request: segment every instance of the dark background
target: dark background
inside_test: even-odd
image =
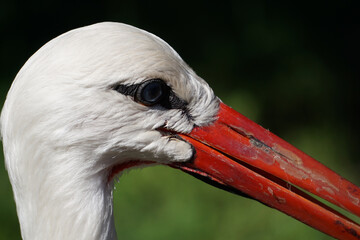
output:
[[[359,8],[350,1],[303,1],[296,3],[292,1],[227,1],[211,3],[207,1],[117,1],[113,0],[99,1],[8,1],[0,3],[0,103],[4,101],[9,87],[17,72],[30,56],[45,43],[60,34],[71,29],[103,21],[114,21],[127,23],[154,33],[169,43],[199,75],[209,82],[215,92],[223,101],[345,176],[355,183],[360,185],[359,114]],[[157,167],[126,175],[118,184],[115,199],[117,211],[116,219],[119,238],[134,239],[282,239],[302,239],[306,237],[313,239],[327,239],[327,237],[283,215],[254,202],[214,189],[173,170]],[[20,235],[11,190],[2,158],[0,164],[0,239],[19,239]]]

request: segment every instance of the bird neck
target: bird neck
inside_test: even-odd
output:
[[[113,212],[113,183],[108,181],[107,174],[102,170],[95,170],[92,163],[97,161],[88,157],[87,161],[81,162],[78,157],[72,156],[68,154],[62,156],[54,154],[57,158],[43,160],[41,158],[37,161],[39,164],[36,169],[26,176],[26,181],[18,182],[19,184],[13,183],[14,191],[21,228],[22,236],[24,240],[43,239],[71,239],[102,240],[113,240],[117,239],[114,225]]]

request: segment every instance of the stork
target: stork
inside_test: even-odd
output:
[[[216,97],[208,84],[195,73],[168,44],[155,35],[125,24],[106,22],[72,30],[48,42],[29,59],[18,73],[8,93],[1,115],[1,130],[6,166],[12,186],[23,240],[62,239],[108,240],[117,238],[113,218],[113,178],[125,169],[141,166],[161,164],[179,169],[215,186],[254,199],[279,210],[327,234],[340,239],[360,239],[360,225],[313,198],[299,188],[303,189],[360,216],[360,188],[349,182],[307,155],[227,106]]]

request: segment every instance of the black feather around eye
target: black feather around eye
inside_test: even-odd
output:
[[[179,98],[172,90],[163,80],[159,79],[151,79],[139,84],[128,85],[124,85],[120,84],[114,86],[113,89],[122,94],[133,97],[135,101],[144,105],[149,106],[157,106],[155,105],[161,106],[167,109],[181,109],[186,110],[187,102]]]
[[[115,85],[113,89],[120,93],[125,95],[134,96],[138,87],[138,84],[134,85]]]

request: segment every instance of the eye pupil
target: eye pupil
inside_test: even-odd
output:
[[[157,104],[161,102],[168,93],[169,91],[166,85],[162,80],[158,79],[153,79],[155,80],[150,80],[140,85],[137,91],[136,96],[136,100],[148,106]]]
[[[155,103],[159,101],[162,97],[163,93],[163,89],[162,84],[161,84],[158,82],[150,82],[152,83],[148,83],[142,90],[141,94],[141,98],[145,101],[149,103]]]

